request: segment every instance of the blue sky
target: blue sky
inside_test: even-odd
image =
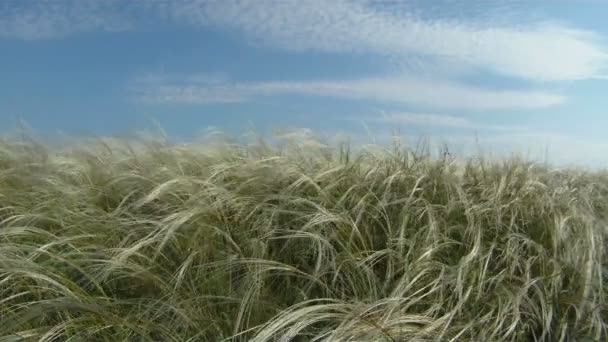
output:
[[[388,138],[394,128],[409,136],[425,135],[463,149],[477,141],[488,150],[504,152],[518,150],[537,156],[548,148],[552,162],[604,166],[608,163],[608,115],[608,23],[605,19],[608,3],[599,0],[503,1],[438,0],[380,1],[259,0],[119,1],[7,0],[0,2],[0,122],[6,131],[23,119],[38,132],[107,135],[125,134],[158,122],[171,136],[189,140],[211,125],[238,135],[252,126],[263,134],[274,129],[307,127],[327,135],[346,133],[360,140],[368,139],[370,133],[379,140]]]

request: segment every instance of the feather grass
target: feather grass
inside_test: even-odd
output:
[[[223,340],[246,341],[600,341],[607,340],[608,255],[608,173],[570,169],[558,170],[514,156],[503,160],[487,160],[482,157],[457,158],[444,153],[434,157],[426,143],[413,148],[397,141],[390,149],[372,146],[356,149],[343,143],[334,147],[311,138],[309,132],[303,136],[284,134],[275,145],[257,138],[253,144],[240,143],[221,135],[200,145],[178,146],[159,140],[102,140],[56,151],[30,140],[7,139],[0,141],[0,341],[208,341]]]

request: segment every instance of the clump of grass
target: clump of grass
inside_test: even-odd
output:
[[[492,162],[479,157],[458,160],[446,154],[434,157],[427,150],[395,144],[392,148],[364,148],[354,152],[348,146],[289,139],[280,144],[239,144],[226,138],[202,145],[180,146],[154,140],[134,142],[102,140],[58,152],[33,142],[11,139],[0,142],[0,341],[210,341],[226,339],[236,341],[599,341],[607,339],[608,258],[607,253],[608,177],[605,173],[571,169],[559,170],[514,157]]]

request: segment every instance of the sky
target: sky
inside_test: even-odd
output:
[[[473,146],[498,154],[518,152],[533,158],[547,158],[554,163],[606,167],[608,163],[608,20],[608,1],[596,0],[433,0],[376,1],[308,0],[137,0],[4,0],[0,2],[0,123],[4,133],[14,128],[22,121],[40,133],[97,136],[122,135],[156,125],[176,140],[194,139],[211,126],[234,135],[253,129],[263,135],[281,129],[306,128],[326,136],[349,135],[354,142],[387,141],[395,131],[407,137],[425,136],[435,141],[447,142],[455,151],[464,153]]]

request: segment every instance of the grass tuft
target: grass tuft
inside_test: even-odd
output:
[[[260,140],[240,144],[224,136],[198,145],[178,146],[159,140],[101,140],[61,150],[48,148],[31,140],[7,139],[0,141],[0,341],[363,341],[607,341],[608,305],[608,173],[569,169],[558,170],[517,157],[494,160],[477,157],[457,158],[442,152],[436,157],[425,144],[414,149],[397,141],[390,149],[372,145],[358,150],[344,143],[334,146],[285,133],[275,144]]]

